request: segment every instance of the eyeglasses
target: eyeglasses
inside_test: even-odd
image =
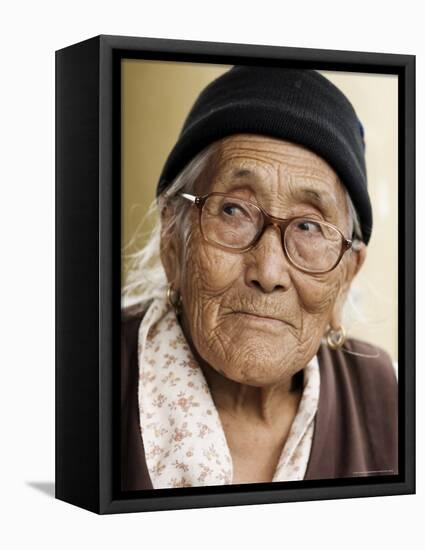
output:
[[[241,253],[251,250],[261,238],[265,228],[271,225],[279,228],[284,252],[289,262],[295,267],[303,272],[321,274],[331,271],[338,265],[346,251],[352,247],[353,242],[347,239],[338,228],[329,223],[306,217],[295,217],[288,219],[282,219],[270,215],[257,204],[250,201],[241,199],[224,193],[214,192],[201,196],[197,196],[185,193],[179,195],[190,201],[199,209],[199,220],[202,237],[208,242],[224,250]]]

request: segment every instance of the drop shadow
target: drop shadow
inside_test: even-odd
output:
[[[28,486],[41,492],[52,498],[55,498],[55,483],[51,481],[43,482],[30,481],[26,482],[27,485]]]

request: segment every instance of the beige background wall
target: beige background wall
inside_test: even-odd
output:
[[[393,358],[397,359],[397,218],[398,214],[397,193],[397,76],[320,71],[345,93],[352,103],[365,128],[366,153],[369,187],[374,213],[374,229],[368,249],[368,257],[353,286],[352,294],[346,309],[346,325],[349,334],[375,343],[387,349]],[[176,139],[186,115],[200,91],[212,80],[227,70],[228,66],[132,60],[124,60],[123,65],[122,90],[122,208],[123,281],[126,273],[126,256],[144,243],[143,233],[149,232],[149,225],[141,225],[141,221],[149,205],[154,198],[157,181],[164,162]]]

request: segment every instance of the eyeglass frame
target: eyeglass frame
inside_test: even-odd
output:
[[[205,241],[225,251],[231,251],[235,253],[244,253],[254,248],[261,238],[266,228],[271,225],[279,228],[280,232],[282,247],[286,258],[292,266],[305,273],[312,274],[326,274],[333,270],[337,267],[345,253],[353,247],[353,240],[347,239],[339,228],[328,222],[313,219],[306,216],[297,216],[289,218],[281,218],[273,216],[268,213],[258,204],[252,201],[233,196],[227,193],[217,192],[213,192],[200,196],[185,193],[179,193],[180,196],[190,201],[199,211],[199,225],[202,236]],[[262,215],[263,225],[254,239],[249,246],[238,248],[229,247],[209,239],[204,233],[202,225],[202,214],[203,208],[208,198],[213,195],[234,198],[252,205],[258,209]],[[341,237],[341,248],[339,256],[334,264],[331,268],[324,271],[316,271],[308,270],[298,265],[290,256],[286,248],[285,235],[287,227],[296,219],[301,219],[325,225],[337,231]]]

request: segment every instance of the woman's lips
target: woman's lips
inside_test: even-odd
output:
[[[247,321],[254,323],[261,324],[266,324],[272,326],[281,327],[286,324],[285,322],[280,319],[274,318],[276,317],[267,316],[240,311],[235,313],[239,315]]]

